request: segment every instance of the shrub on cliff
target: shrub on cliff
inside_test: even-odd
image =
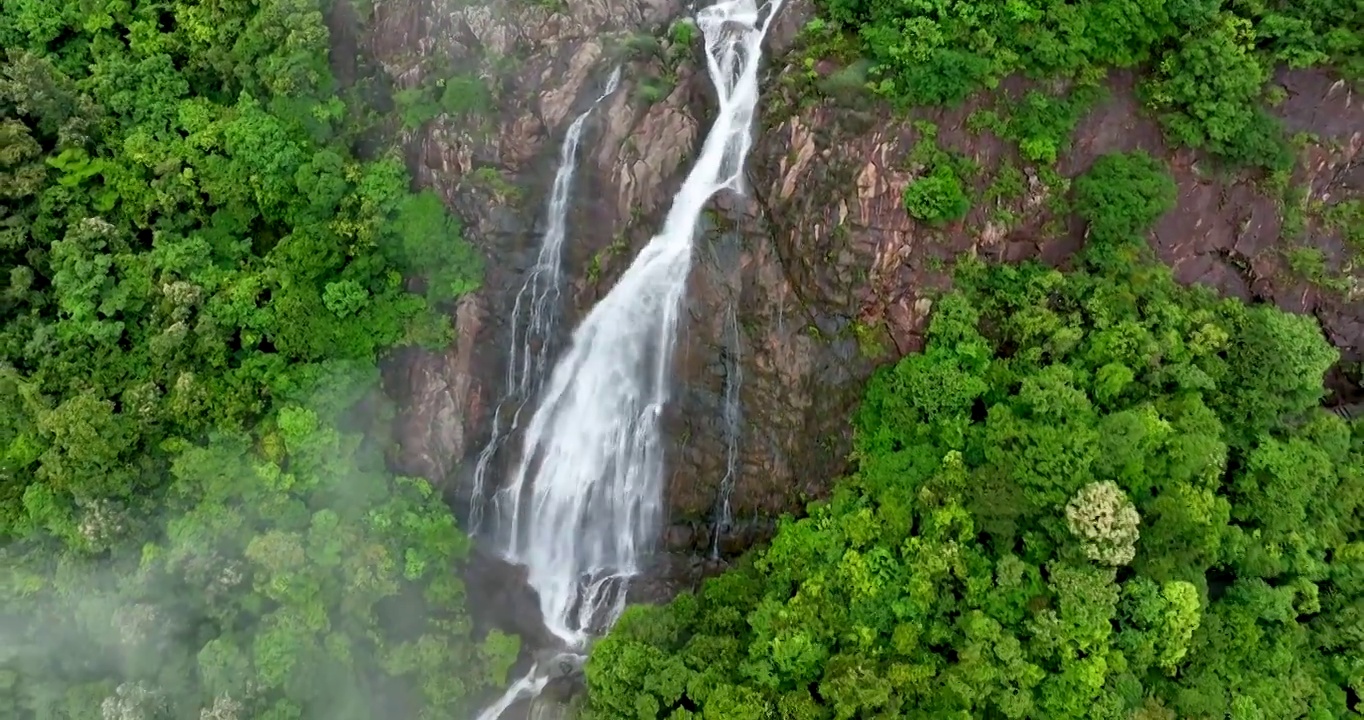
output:
[[[933,224],[940,224],[960,219],[969,211],[971,203],[959,178],[950,165],[940,164],[928,173],[917,179],[907,186],[903,194],[903,202],[907,212],[917,219]]]
[[[1119,719],[1138,717],[1333,718],[1358,714],[1364,653],[1358,642],[1364,587],[1359,571],[1364,529],[1364,428],[1318,409],[1323,374],[1336,355],[1310,321],[1177,285],[1166,268],[1142,262],[1087,263],[1068,274],[1036,264],[990,267],[967,261],[959,267],[956,289],[936,302],[924,349],[875,375],[854,421],[856,471],[802,519],[785,519],[770,546],[666,607],[633,607],[595,648],[586,667],[592,720],[716,718],[922,718],[965,717]],[[1150,173],[1113,172],[1095,169],[1094,182],[1138,183],[1146,188],[1090,187],[1091,222],[1138,231],[1137,221],[1150,222],[1168,189]]]
[[[1177,195],[1176,184],[1162,161],[1138,150],[1131,153],[1112,153],[1098,157],[1089,170],[1075,182],[1074,210],[1087,223],[1085,247],[1081,255],[1090,266],[1104,268],[1119,272],[1140,265],[1153,257],[1146,240],[1144,230],[1176,205]]]
[[[1118,239],[1125,240],[1136,236],[1175,206],[1177,189],[1172,177],[1161,161],[1141,151],[1106,154],[1096,159],[1090,169],[1075,182],[1075,211],[1088,222],[1089,238]]]
[[[7,0],[0,4],[0,339],[0,716],[21,720],[155,717],[263,719],[464,716],[478,691],[501,682],[516,641],[499,636],[475,643],[456,573],[469,544],[426,481],[393,477],[384,467],[384,427],[376,358],[396,344],[446,339],[449,323],[429,305],[464,294],[480,282],[478,260],[434,195],[413,195],[400,157],[360,160],[350,148],[362,135],[375,146],[362,97],[338,88],[328,72],[327,31],[318,0],[66,2]],[[406,291],[403,271],[426,277],[427,298]]]

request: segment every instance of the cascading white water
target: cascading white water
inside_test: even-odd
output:
[[[722,410],[726,443],[726,460],[725,473],[721,480],[711,550],[712,558],[718,558],[721,535],[730,528],[733,522],[731,500],[737,476],[739,443],[741,438],[742,412],[740,393],[742,381],[741,343],[735,306],[731,301],[726,320],[726,328],[729,332],[728,349],[726,354],[723,405]]]
[[[540,674],[538,665],[534,665],[526,675],[513,683],[499,699],[480,713],[477,720],[496,720],[509,708],[515,703],[525,697],[533,697],[539,694],[548,682],[548,676]]]
[[[576,166],[579,143],[587,118],[600,103],[615,92],[619,84],[622,69],[618,66],[610,76],[602,94],[570,124],[560,150],[558,166],[547,206],[546,226],[536,261],[515,297],[511,320],[511,335],[503,395],[495,409],[490,438],[478,456],[472,480],[469,531],[474,536],[480,532],[483,519],[485,483],[494,459],[518,423],[521,411],[543,383],[546,361],[558,317],[558,303],[563,280],[561,258],[563,245],[567,235],[567,213]],[[504,421],[504,409],[514,406],[509,423]]]
[[[523,453],[509,483],[495,496],[508,559],[526,566],[530,585],[538,592],[545,625],[572,648],[582,649],[592,632],[614,622],[625,602],[625,581],[639,571],[642,557],[653,539],[661,509],[663,457],[659,423],[669,389],[669,372],[678,318],[690,268],[698,218],[706,202],[721,189],[742,190],[743,164],[752,143],[751,129],[758,99],[758,67],[762,41],[783,0],[769,0],[760,8],[754,0],[723,0],[698,12],[697,23],[704,37],[708,74],[717,91],[719,110],[695,163],[677,195],[660,232],[643,249],[612,290],[591,311],[575,331],[569,349],[557,363],[525,433]],[[495,720],[512,702],[530,692],[522,680],[479,716],[479,720]]]
[[[646,246],[611,291],[592,310],[573,335],[571,346],[555,367],[540,404],[526,430],[522,457],[508,485],[497,495],[510,559],[527,566],[529,583],[538,591],[546,627],[573,646],[582,644],[595,622],[611,622],[624,598],[622,579],[637,573],[642,553],[652,539],[661,506],[662,453],[658,423],[669,391],[669,372],[677,321],[690,267],[697,220],[707,200],[721,189],[741,190],[743,162],[752,143],[751,128],[757,103],[760,44],[781,1],[768,3],[765,16],[753,0],[725,0],[698,12],[697,21],[705,41],[708,72],[717,90],[719,110],[694,166],[676,197],[660,232]]]

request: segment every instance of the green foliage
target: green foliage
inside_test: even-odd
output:
[[[488,113],[492,108],[491,93],[486,83],[479,77],[457,74],[431,83],[397,91],[393,97],[397,112],[405,129],[415,129],[444,113],[457,118],[468,118]]]
[[[675,88],[675,81],[669,77],[646,76],[640,82],[636,90],[636,96],[641,103],[652,104],[663,101]]]
[[[1072,133],[1083,115],[1098,98],[1099,92],[1091,87],[1082,87],[1065,97],[1052,97],[1036,91],[1029,91],[1011,110],[1000,134],[1017,142],[1022,156],[1032,162],[1050,165],[1056,162],[1060,151],[1068,147]]]
[[[1364,428],[1320,409],[1323,373],[1338,357],[1312,319],[1214,297],[1208,289],[1180,287],[1161,264],[1091,254],[1070,274],[1036,264],[987,267],[970,259],[959,264],[956,289],[935,302],[924,350],[876,373],[854,421],[856,470],[801,519],[784,519],[770,546],[665,607],[630,607],[614,630],[594,647],[587,669],[592,720],[735,717],[823,720],[862,718],[1358,718],[1364,653],[1359,641],[1364,522]],[[1076,187],[1092,235],[1133,243],[1173,198],[1169,174],[1144,155],[1103,158]]]
[[[1090,241],[1115,242],[1134,237],[1175,206],[1178,194],[1175,182],[1163,162],[1141,151],[1130,153],[1117,153],[1100,156],[1088,171],[1075,182],[1075,211],[1088,222]]]
[[[932,171],[912,182],[904,191],[903,200],[906,211],[915,218],[934,224],[940,224],[960,219],[970,210],[971,202],[959,178],[950,165],[944,164],[934,167]]]
[[[1214,22],[1186,35],[1178,48],[1161,61],[1157,75],[1147,89],[1154,105],[1164,112],[1162,118],[1168,131],[1176,141],[1194,148],[1205,148],[1217,155],[1241,164],[1258,165],[1276,169],[1291,165],[1291,159],[1278,127],[1257,104],[1270,73],[1265,62],[1256,55],[1254,45],[1256,37],[1249,20],[1223,12]]]
[[[390,477],[383,462],[386,419],[375,362],[395,344],[447,340],[451,329],[433,305],[473,290],[482,274],[478,257],[434,195],[409,192],[410,179],[396,152],[365,163],[350,153],[357,122],[328,71],[326,29],[318,0],[264,0],[249,3],[0,1],[0,290],[0,682],[0,715],[23,720],[102,717],[334,718],[463,716],[472,695],[503,681],[515,638],[472,639],[456,572],[469,544],[425,481]],[[446,81],[440,100],[445,111],[470,111],[470,85]],[[406,291],[404,273],[426,281],[426,297]]]
[[[428,301],[435,303],[455,298],[477,289],[482,276],[482,260],[473,247],[462,239],[460,225],[457,219],[446,212],[439,198],[429,190],[403,198],[399,206],[395,221],[395,235],[398,242],[393,244],[389,253],[392,262],[410,275],[426,274]]]
[[[1331,63],[1353,78],[1364,77],[1364,9],[1352,0],[1309,0],[1305,2],[1207,0],[1167,3],[1144,0],[1012,0],[1008,2],[982,2],[975,0],[918,0],[898,4],[867,0],[825,0],[813,52],[826,53],[841,46],[828,38],[849,38],[874,63],[867,86],[897,104],[911,106],[957,103],[979,88],[994,88],[1007,74],[1022,73],[1038,78],[1058,77],[1077,80],[1082,87],[1098,82],[1110,68],[1151,68],[1146,94],[1175,141],[1206,150],[1231,162],[1282,168],[1289,160],[1281,129],[1261,110],[1266,82],[1276,62],[1298,67]],[[1032,135],[1025,152],[1042,163],[1051,153],[1047,135]]]
[[[1347,198],[1326,207],[1323,213],[1323,223],[1325,227],[1339,234],[1356,266],[1364,265],[1364,199],[1354,198]]]
[[[684,47],[690,47],[696,40],[698,36],[698,29],[695,23],[689,20],[679,20],[670,25],[668,32],[669,38],[672,44]]]
[[[1075,182],[1074,209],[1088,224],[1087,234],[1088,242],[1083,254],[1088,263],[1098,267],[1121,268],[1136,260],[1151,255],[1142,232],[1175,205],[1177,196],[1176,184],[1162,161],[1139,152],[1109,154],[1097,158],[1090,170]]]

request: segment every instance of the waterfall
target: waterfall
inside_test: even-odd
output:
[[[610,292],[593,308],[572,335],[570,346],[556,365],[525,432],[521,456],[508,484],[494,496],[500,538],[509,559],[526,566],[528,581],[538,593],[545,625],[571,648],[582,651],[591,635],[612,624],[624,606],[626,581],[636,573],[656,533],[662,508],[663,452],[659,423],[669,390],[671,358],[700,212],[711,196],[723,189],[741,192],[744,161],[752,143],[752,127],[758,99],[758,71],[761,43],[783,0],[767,0],[761,9],[754,0],[723,0],[698,12],[697,23],[704,39],[708,74],[718,95],[718,111],[695,162],[669,209],[661,231],[646,245]],[[479,720],[495,720],[510,703],[505,697],[479,715]],[[531,686],[513,685],[519,697]]]
[[[566,235],[567,212],[577,163],[578,148],[586,120],[596,107],[618,88],[622,70],[618,66],[609,77],[605,88],[595,101],[570,124],[560,150],[558,166],[548,202],[545,230],[536,261],[515,297],[511,319],[510,345],[505,376],[505,388],[494,412],[490,439],[479,453],[472,481],[469,533],[476,536],[482,527],[486,478],[495,457],[518,424],[521,411],[542,385],[548,352],[557,320],[562,279],[561,254]],[[504,421],[504,409],[515,406],[509,423]]]
[[[533,697],[541,691],[548,682],[548,676],[538,672],[538,665],[533,665],[529,672],[510,686],[506,692],[494,703],[483,710],[477,720],[496,720],[509,708],[515,703],[525,697]]]
[[[759,47],[773,14],[762,16],[753,0],[724,0],[699,12],[697,21],[705,40],[708,71],[717,90],[719,111],[695,164],[673,202],[660,233],[650,241],[608,294],[596,305],[573,334],[571,345],[554,369],[537,410],[526,429],[522,455],[510,481],[497,495],[508,558],[527,567],[529,582],[538,592],[546,626],[571,646],[580,646],[596,625],[610,623],[624,599],[624,580],[637,572],[642,555],[653,538],[661,506],[662,456],[659,422],[668,395],[670,360],[700,212],[711,196],[723,188],[739,190],[756,107]]]
[[[730,301],[725,328],[730,332],[724,357],[724,392],[722,409],[726,444],[726,460],[725,471],[720,484],[711,552],[713,558],[719,558],[720,535],[731,528],[733,522],[731,499],[737,479],[739,444],[741,438],[742,410],[740,395],[742,383],[741,342],[734,302]]]

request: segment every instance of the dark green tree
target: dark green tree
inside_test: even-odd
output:
[[[970,260],[959,265],[955,290],[936,300],[924,349],[875,374],[854,421],[856,470],[801,519],[785,518],[770,545],[664,607],[631,607],[587,662],[589,712],[593,720],[755,717],[807,720],[906,718],[1359,718],[1364,683],[1359,552],[1364,535],[1364,428],[1318,408],[1323,374],[1337,357],[1312,320],[1178,286],[1168,270],[1138,253],[1095,252],[1092,246],[1069,274],[1036,264],[988,267]],[[1144,231],[1173,201],[1169,174],[1144,155],[1102,158],[1076,188],[1093,244],[1138,247]]]
[[[0,413],[0,715],[18,720],[465,717],[483,693],[503,683],[519,641],[500,634],[473,638],[458,572],[470,545],[426,480],[394,477],[384,468],[387,417],[375,362],[395,345],[448,340],[450,326],[437,307],[478,287],[481,261],[435,195],[411,193],[409,176],[394,151],[364,162],[349,149],[361,108],[348,105],[328,70],[328,35],[319,0],[54,2],[3,0],[0,9]],[[404,274],[426,280],[426,296],[407,292]]]

